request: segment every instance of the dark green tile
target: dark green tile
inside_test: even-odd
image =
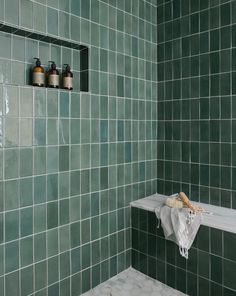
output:
[[[234,261],[230,261],[225,259],[223,261],[223,282],[225,286],[234,290],[236,290],[236,284],[234,278],[234,271],[236,267],[236,263]]]

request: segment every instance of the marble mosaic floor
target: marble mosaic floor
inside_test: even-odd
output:
[[[82,295],[84,296],[183,296],[186,295],[165,285],[158,281],[152,279],[131,268],[121,273],[109,280],[98,286],[94,289]]]

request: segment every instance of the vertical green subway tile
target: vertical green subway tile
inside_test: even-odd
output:
[[[33,27],[33,3],[28,3],[28,1],[26,0],[22,0],[20,4],[20,25],[29,29],[32,29]]]
[[[48,8],[47,9],[47,29],[48,33],[54,35],[58,35],[58,11],[56,9]]]
[[[34,93],[34,115],[37,117],[45,117],[46,113],[46,94],[45,90],[35,90]]]
[[[52,146],[54,147],[48,147],[47,150],[47,173],[53,173],[58,172],[58,166],[59,154],[58,147]]]
[[[19,153],[18,149],[11,149],[9,150],[5,150],[5,164],[4,168],[5,172],[5,177],[6,179],[18,177],[18,169]]]
[[[46,206],[41,204],[42,205],[36,205],[34,208],[34,232],[36,233],[41,232],[45,230],[46,230]]]
[[[33,149],[28,148],[26,149],[21,149],[20,152],[20,175],[21,177],[30,176],[33,174]]]
[[[22,209],[20,212],[20,236],[22,237],[30,235],[33,233],[33,212],[32,207],[28,207],[30,208]]]
[[[56,202],[50,202],[52,203],[48,203],[47,208],[47,228],[50,229],[54,228],[58,226],[58,203]]]
[[[33,27],[35,31],[42,32],[46,33],[46,27],[47,21],[46,23],[47,15],[47,10],[46,6],[42,5],[38,3],[33,3]]]
[[[39,177],[34,177],[34,203],[38,204],[46,201],[46,177],[44,176],[37,176]]]
[[[19,207],[19,181],[17,180],[13,180],[5,182],[5,210],[9,210],[16,209]]]
[[[60,116],[63,117],[69,117],[69,108],[70,100],[69,93],[67,92],[60,92]]]
[[[47,276],[47,266],[46,261],[42,261],[36,264],[35,265],[35,276],[34,281],[35,289],[38,290],[39,290],[45,287],[46,286]]]
[[[20,257],[21,267],[23,267],[32,264],[33,260],[33,242],[32,237],[26,237],[28,238],[21,239],[20,242]]]
[[[35,145],[41,146],[39,145],[45,145],[46,143],[46,123],[44,119],[35,119],[34,122],[34,141]]]
[[[34,258],[35,262],[37,262],[41,260],[45,259],[46,255],[46,235],[45,233],[41,233],[34,236]]]
[[[21,295],[26,295],[33,292],[33,268],[31,265],[30,267],[24,268],[21,272],[21,278],[20,276],[21,284]]]
[[[19,211],[15,210],[16,211],[8,212],[5,216],[5,242],[17,239],[19,236]]]
[[[53,201],[58,199],[58,174],[49,174],[51,175],[47,175],[47,200],[49,201]]]
[[[69,19],[69,14],[63,12],[59,12],[59,36],[65,38],[69,38],[70,36],[69,23],[70,17]]]
[[[6,296],[14,295],[19,296],[20,294],[19,286],[20,288],[19,279],[19,271],[18,271],[11,273],[6,276],[5,285],[5,290]]]
[[[10,23],[11,24],[18,25],[19,23],[19,6],[17,1],[15,0],[11,0],[5,3],[5,18],[6,22]]]

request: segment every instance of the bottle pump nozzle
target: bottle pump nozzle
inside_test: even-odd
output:
[[[51,62],[51,67],[54,71],[56,69],[56,65],[54,61],[49,61],[50,64]]]
[[[39,67],[41,66],[41,62],[40,59],[35,57],[34,60],[36,60],[36,66]]]

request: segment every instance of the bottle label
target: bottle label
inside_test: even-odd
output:
[[[33,75],[33,84],[38,85],[44,85],[45,77],[44,73],[34,72]]]
[[[53,74],[51,75],[49,75],[48,81],[48,85],[51,86],[55,86],[55,87],[59,86],[59,75]]]
[[[72,89],[73,87],[73,78],[71,77],[64,77],[63,80],[63,87],[68,89]]]

